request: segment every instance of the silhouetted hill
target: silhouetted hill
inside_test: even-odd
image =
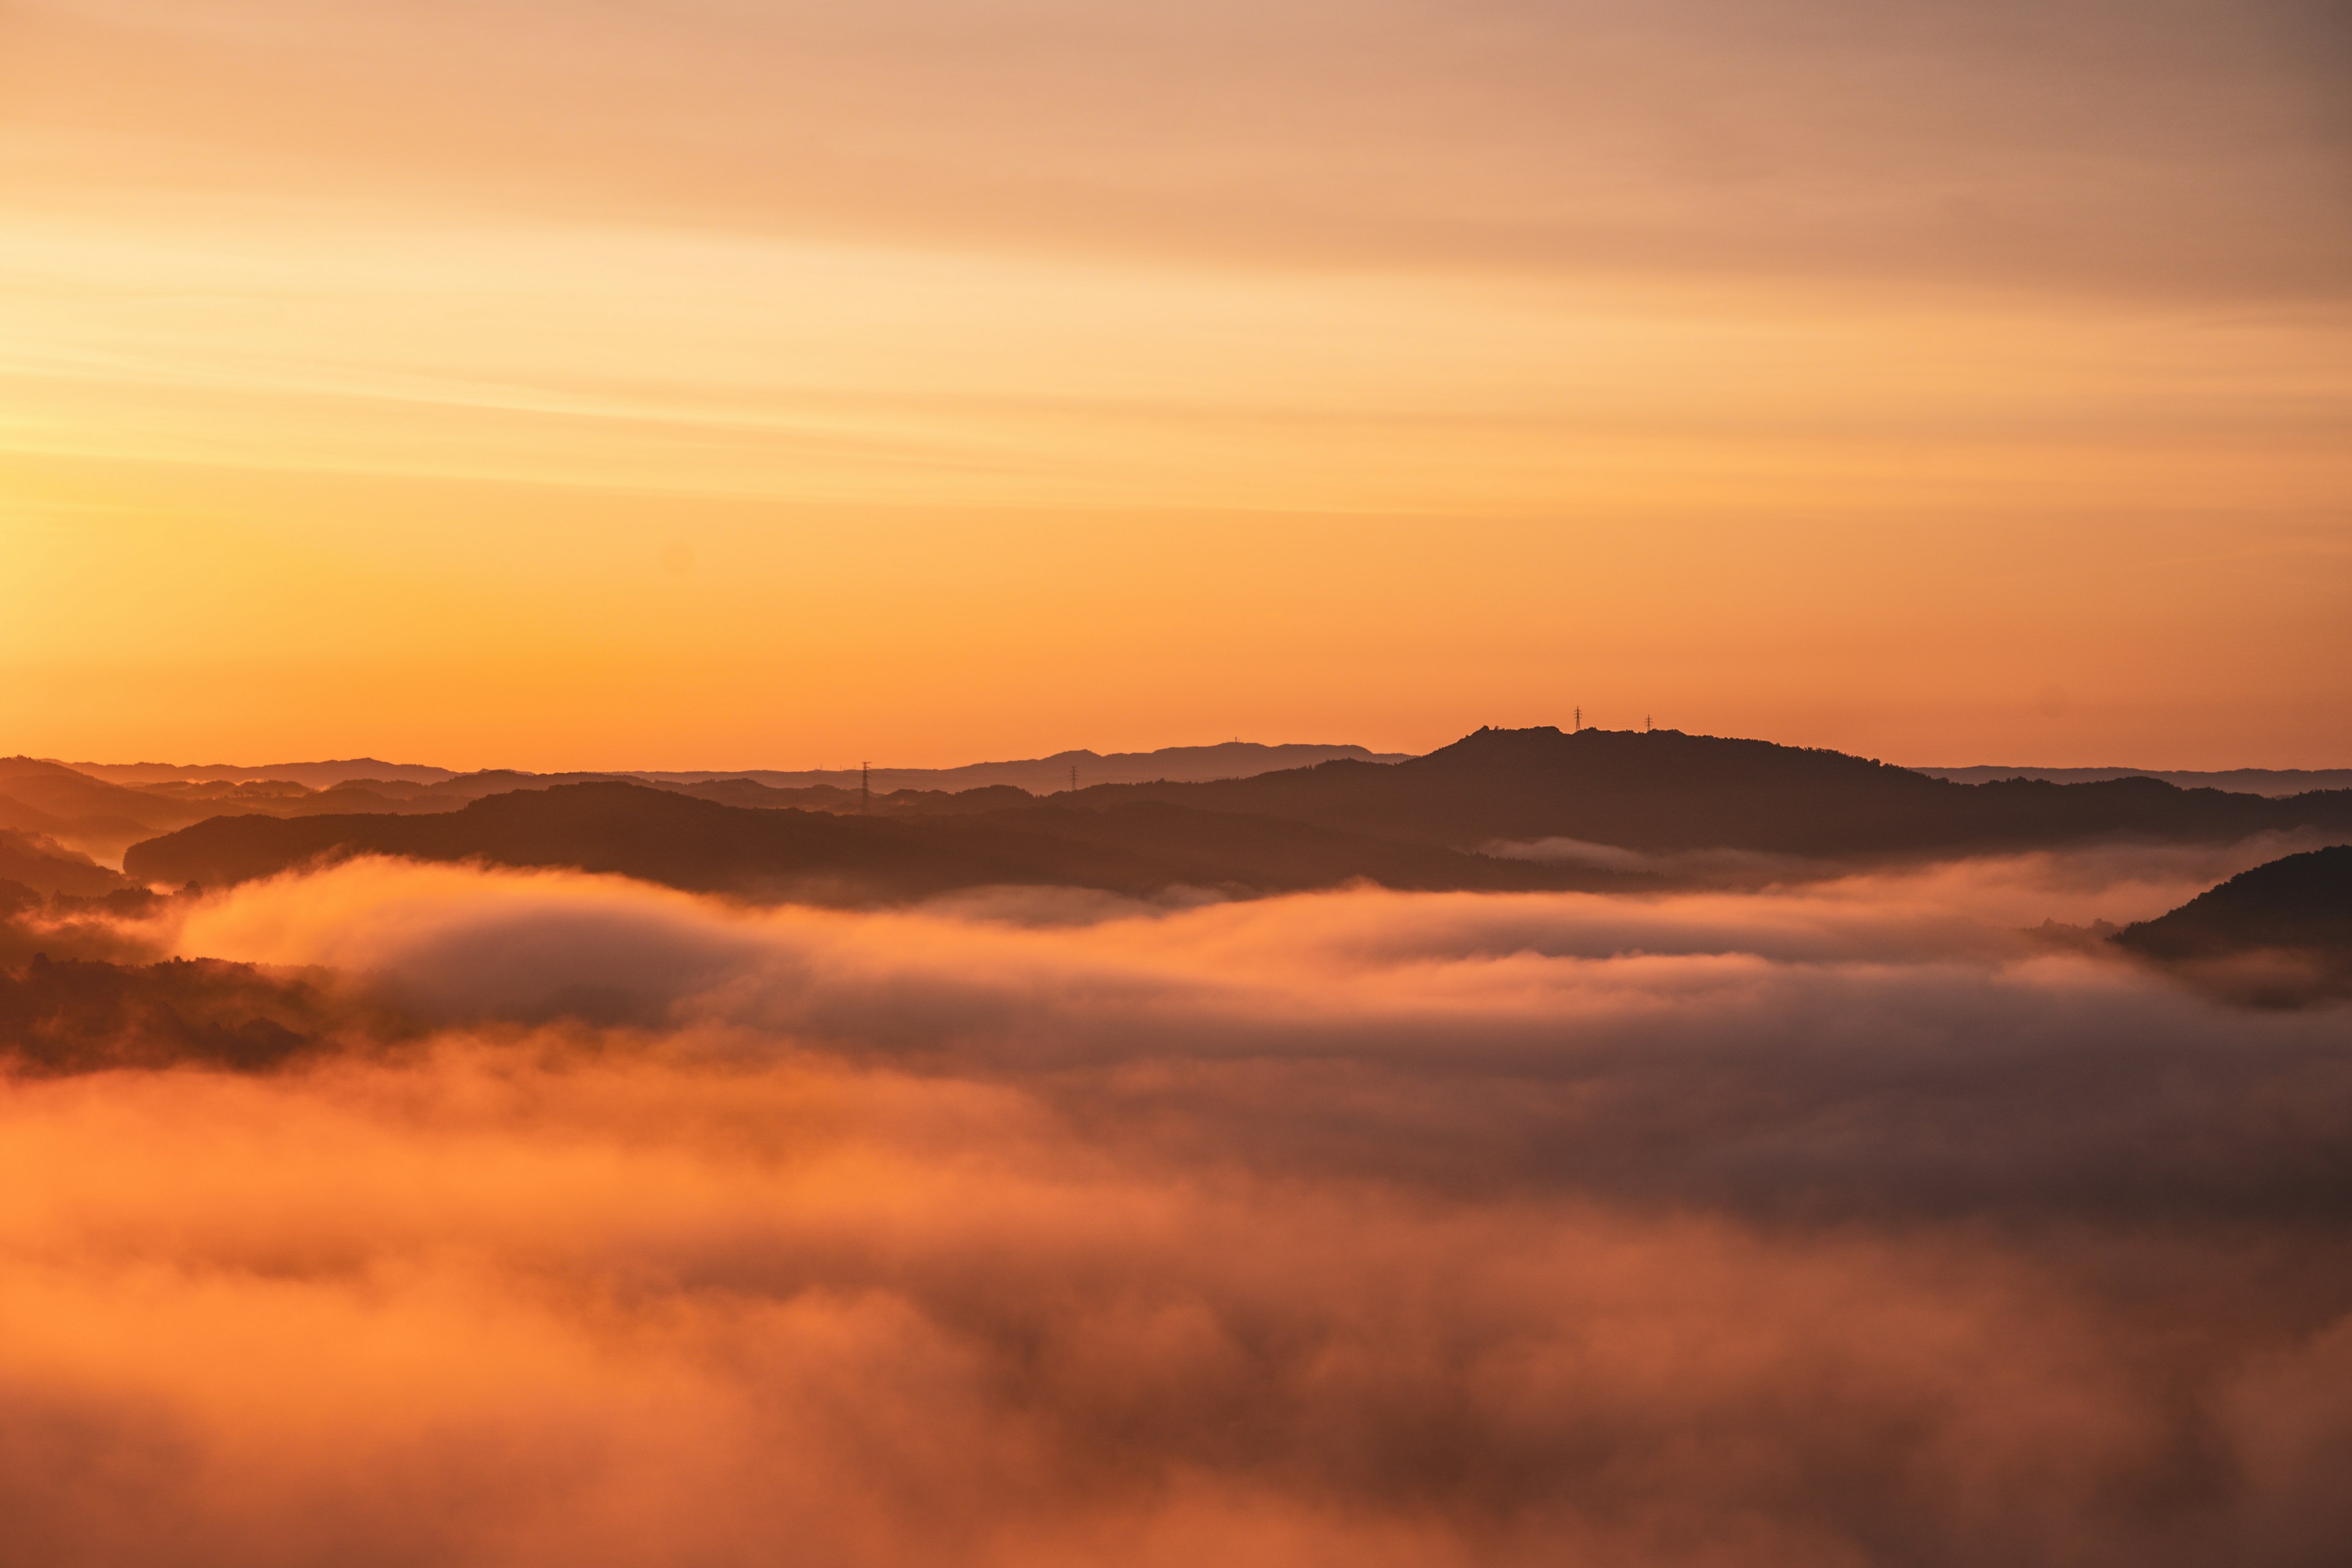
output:
[[[1167,748],[1150,752],[1099,754],[1087,751],[1065,752],[1050,757],[937,769],[877,767],[862,781],[859,769],[730,772],[625,770],[540,773],[501,768],[446,775],[427,786],[433,795],[470,799],[521,789],[589,782],[619,781],[653,784],[705,798],[720,798],[709,790],[732,791],[729,804],[795,805],[804,809],[840,809],[859,800],[862,783],[875,802],[903,796],[936,801],[981,790],[1016,791],[1024,795],[1067,793],[1074,767],[1082,786],[1109,783],[1233,778],[1335,760],[1382,763],[1401,760],[1351,745],[1264,744],[1234,742],[1212,746]],[[746,789],[772,791],[773,798],[743,797]],[[910,803],[898,809],[927,809]],[[969,802],[953,809],[978,809]]]
[[[1956,768],[1914,767],[1912,771],[1953,782],[1975,784],[2021,777],[2064,784],[2107,781],[2136,777],[2152,778],[2186,789],[2203,788],[2279,796],[2352,788],[2352,769],[2276,769],[2245,768],[2207,771],[2109,767],[2042,768],[1994,765],[1979,765]]]
[[[322,853],[361,851],[615,871],[687,888],[757,897],[904,898],[989,883],[1052,884],[1143,892],[1183,882],[1267,891],[1331,885],[1356,876],[1411,888],[1596,886],[1612,879],[1468,854],[1489,847],[1567,839],[1653,852],[1724,848],[1832,858],[2012,848],[2110,838],[2226,841],[2294,826],[2352,829],[2352,792],[2317,792],[2284,798],[2175,787],[2142,777],[2069,785],[2021,779],[1963,785],[1843,753],[1683,733],[1484,730],[1427,756],[1391,764],[1349,760],[1225,781],[1100,786],[1042,802],[1007,786],[956,793],[894,790],[866,802],[837,787],[781,790],[747,777],[658,785],[492,771],[424,784],[348,785],[296,800],[235,795],[219,802],[295,818],[275,826],[262,815],[217,819],[136,847],[128,868],[146,881],[216,883],[263,875]],[[359,796],[370,810],[435,814],[378,820],[331,809],[336,796]],[[460,811],[447,805],[494,787]]]
[[[2116,946],[2176,970],[2189,981],[2235,1000],[2274,1005],[2294,1005],[2352,994],[2352,846],[2338,846],[2286,857],[2243,872],[2161,917],[2126,927],[2110,939]]]
[[[301,784],[282,780],[254,780],[240,782],[218,780],[193,781],[175,780],[136,785],[141,794],[158,799],[205,803],[264,803],[308,798],[317,792]]]
[[[736,777],[698,783],[658,783],[654,786],[721,804],[769,809],[786,808],[824,812],[894,816],[972,815],[1035,804],[1037,797],[1012,785],[982,786],[957,792],[909,789],[864,795],[856,788],[823,785],[793,788],[766,785],[748,778]]]
[[[290,780],[172,780],[129,785],[90,776],[60,763],[17,756],[0,760],[0,827],[48,836],[78,850],[111,858],[134,842],[229,811],[289,815],[362,811],[404,812],[456,809],[469,795],[435,795],[427,785],[379,782],[362,787],[344,785],[320,792]]]
[[[1081,784],[1234,777],[1341,758],[1378,762],[1401,761],[1402,753],[1377,753],[1353,744],[1232,742],[1165,748],[1147,752],[1097,753],[1088,750],[1067,751],[1045,757],[937,768],[877,767],[868,782],[877,793],[911,789],[951,793],[989,786],[1010,786],[1041,794],[1067,790],[1072,767],[1076,767]],[[855,792],[860,784],[859,770],[611,770],[538,774],[495,769],[468,774],[446,768],[362,759],[263,764],[58,763],[97,780],[134,787],[164,783],[287,781],[321,791],[352,783],[434,784],[456,782],[467,799],[521,787],[609,778],[688,785],[742,778],[777,789],[836,788]]]
[[[2266,948],[2339,950],[2352,955],[2352,846],[2336,846],[2286,857],[2243,872],[2163,916],[2126,927],[2112,939],[2118,944],[2154,958],[2193,958]]]
[[[132,886],[125,878],[46,837],[0,829],[0,881],[15,883],[44,895],[59,893],[86,898],[100,897]]]
[[[1402,753],[1376,753],[1355,744],[1262,743],[1235,741],[1202,746],[1173,746],[1143,752],[1097,753],[1089,750],[1072,750],[1037,758],[940,768],[877,767],[871,771],[870,784],[877,792],[908,790],[958,793],[983,787],[1008,786],[1040,795],[1068,791],[1074,767],[1081,788],[1100,784],[1205,780],[1244,776],[1338,760],[1386,763],[1404,760]],[[742,777],[776,788],[835,787],[856,792],[861,781],[858,769],[792,771],[746,770],[733,772],[633,771],[625,776],[657,782],[700,783]]]
[[[138,841],[221,814],[289,816],[446,813],[488,795],[590,782],[647,782],[632,775],[599,773],[539,774],[508,769],[457,774],[436,769],[433,780],[350,778],[319,789],[289,779],[173,778],[129,785],[91,778],[62,764],[18,757],[0,761],[0,828],[55,837],[72,848],[111,858]],[[652,787],[729,805],[889,816],[971,814],[1031,803],[1034,796],[1006,784],[957,792],[902,789],[864,796],[856,787],[776,788],[741,776],[700,782],[656,781]],[[38,806],[9,795],[12,784]],[[330,771],[346,764],[318,764]]]
[[[0,827],[55,837],[77,848],[110,856],[140,838],[196,821],[218,810],[212,804],[168,799],[82,774],[62,764],[21,756],[0,759]]]
[[[2069,784],[2021,780],[1967,785],[1839,752],[1679,732],[1486,729],[1430,754],[1387,766],[1348,762],[1214,783],[1108,786],[1082,793],[1087,802],[1151,798],[1199,808],[1276,816],[1389,838],[1471,848],[1559,837],[1655,851],[1722,847],[1822,856],[2020,847],[2115,837],[2221,841],[2293,826],[2352,827],[2352,792],[2318,792],[2281,799],[2210,790],[2184,791],[2148,778]]]
[[[268,875],[318,858],[371,852],[441,861],[472,859],[515,867],[561,867],[625,875],[691,890],[760,899],[839,901],[911,899],[988,884],[1066,886],[1143,895],[1182,884],[1263,892],[1334,886],[1361,877],[1393,888],[1496,889],[1617,885],[1628,880],[1373,839],[1339,830],[1139,802],[1090,809],[1038,805],[967,816],[880,817],[730,806],[644,785],[607,781],[489,795],[453,813],[407,816],[219,817],[133,847],[125,859],[131,876],[150,882],[216,886]]]
[[[429,765],[394,763],[369,757],[345,760],[250,765],[220,763],[202,764],[72,763],[65,765],[93,778],[131,786],[174,781],[286,781],[320,791],[354,779],[429,784],[456,776],[456,770]]]
[[[58,1074],[132,1067],[194,1065],[256,1072],[281,1065],[322,1040],[333,1018],[351,1019],[354,1008],[331,1006],[314,985],[273,978],[249,966],[207,960],[176,960],[145,966],[81,960],[56,962],[37,954],[21,971],[0,970],[0,1066],[16,1073]]]

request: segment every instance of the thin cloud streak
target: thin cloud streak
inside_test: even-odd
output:
[[[2340,297],[2352,213],[2340,194],[2352,136],[2333,90],[2352,47],[2326,6],[2291,3],[1935,6],[1685,0],[1636,12],[1591,4],[1205,5],[1157,13],[1049,2],[972,7],[914,0],[858,9],[697,3],[650,13],[529,0],[438,13],[327,11],[270,0],[205,7],[50,0],[16,8],[25,68],[14,111],[67,171],[150,139],[147,157],[205,182],[397,193],[409,201],[984,247],[1077,249],[1213,260],[1914,279],[2167,293]],[[44,161],[21,158],[16,182],[38,184]]]

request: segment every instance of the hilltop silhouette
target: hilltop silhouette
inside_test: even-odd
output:
[[[15,883],[34,893],[98,898],[133,887],[128,879],[42,836],[0,829],[0,887]]]
[[[219,808],[212,804],[169,800],[89,776],[62,764],[20,756],[0,759],[0,828],[54,839],[74,849],[112,857],[138,839],[213,816]]]
[[[133,847],[125,858],[128,874],[143,881],[215,887],[259,878],[312,860],[365,853],[622,874],[690,890],[758,899],[842,902],[913,899],[987,885],[1053,885],[1146,896],[1179,885],[1260,893],[1328,887],[1360,879],[1396,888],[1504,889],[1615,885],[1622,879],[1482,857],[1244,815],[1202,812],[1148,800],[1086,809],[1045,804],[960,815],[872,816],[729,805],[632,783],[607,780],[491,795],[451,813],[419,816],[222,816]]]
[[[2288,856],[2242,873],[2158,918],[2127,926],[2108,940],[2129,952],[2181,970],[2188,977],[2246,1000],[2287,1004],[2352,994],[2352,844]]]
[[[1148,752],[1100,753],[1080,748],[1027,760],[982,763],[945,768],[875,767],[864,782],[857,769],[782,772],[770,770],[634,772],[622,775],[651,782],[697,784],[726,779],[746,779],[775,788],[835,787],[856,791],[863,782],[878,791],[919,790],[960,793],[986,786],[1010,786],[1038,795],[1067,791],[1074,767],[1081,788],[1099,784],[1205,780],[1245,776],[1341,759],[1376,763],[1404,761],[1404,753],[1376,753],[1355,744],[1263,743],[1235,741],[1202,746],[1173,746]]]
[[[2188,788],[2137,775],[2069,784],[2016,777],[1966,784],[1843,753],[1679,731],[1483,730],[1425,756],[1393,761],[1352,747],[1228,745],[1099,757],[1090,752],[948,770],[876,770],[870,792],[852,773],[646,773],[404,771],[430,777],[346,777],[320,789],[293,779],[166,778],[130,785],[89,777],[61,764],[23,758],[0,761],[0,825],[109,858],[133,844],[224,814],[298,817],[446,813],[493,795],[588,783],[624,782],[726,805],[887,817],[971,816],[1036,805],[1038,796],[998,775],[1027,777],[1058,803],[1101,812],[1148,800],[1219,815],[1269,817],[1401,844],[1541,856],[1551,838],[1643,852],[1724,849],[1832,858],[2049,846],[2104,837],[2226,841],[2273,829],[2352,827],[2352,790],[2310,790],[2290,795]],[[1316,757],[1310,765],[1257,770],[1282,756]],[[1083,757],[1075,793],[1064,762]],[[362,762],[304,765],[343,770]],[[1123,770],[1134,783],[1104,780]]]
[[[899,790],[868,799],[832,785],[783,790],[743,776],[687,784],[484,772],[428,784],[345,784],[295,799],[237,795],[218,801],[241,809],[133,846],[125,870],[146,882],[216,884],[266,875],[320,856],[366,852],[618,872],[684,888],[760,898],[898,899],[992,883],[1071,886],[1142,894],[1181,884],[1265,892],[1329,886],[1359,878],[1398,888],[1483,889],[1640,885],[1640,877],[1544,866],[1549,840],[1654,853],[1725,848],[1832,860],[2041,847],[2102,839],[2229,841],[2288,827],[2352,828],[2352,792],[2313,792],[2284,798],[2176,787],[2143,777],[2067,785],[2023,779],[1964,785],[1843,753],[1674,732],[1543,730],[1482,731],[1426,756],[1391,764],[1349,759],[1224,781],[1097,785],[1039,801],[1008,785],[958,792]],[[335,811],[339,799],[357,799],[368,814]]]
[[[597,770],[538,774],[501,769],[469,773],[430,765],[389,763],[372,758],[268,764],[53,763],[114,784],[141,787],[170,784],[284,782],[320,791],[354,784],[378,791],[385,784],[452,785],[467,799],[534,783],[550,784],[604,778],[682,785],[745,779],[777,789],[831,787],[856,790],[863,782],[879,792],[910,789],[954,792],[1003,784],[1040,795],[1066,790],[1074,766],[1082,784],[1158,780],[1197,780],[1239,776],[1343,758],[1376,762],[1402,761],[1403,753],[1377,753],[1353,744],[1233,742],[1165,748],[1145,752],[1099,753],[1081,748],[1038,758],[974,763],[945,768],[876,767],[865,780],[857,768],[803,770]]]
[[[539,773],[505,768],[467,772],[366,758],[260,766],[76,763],[22,757],[0,760],[0,827],[48,836],[73,848],[112,858],[137,841],[225,813],[288,816],[443,813],[493,795],[588,782],[629,781],[725,804],[892,815],[964,814],[1029,802],[1033,795],[1068,791],[1074,768],[1081,783],[1231,777],[1337,758],[1392,761],[1353,745],[1234,743],[1132,753],[1061,752],[1051,757],[942,769],[824,770],[807,772],[582,772]]]
[[[2289,795],[2316,791],[2352,788],[2352,769],[2291,769],[2240,768],[2221,770],[2177,770],[2118,767],[2028,767],[2006,765],[1977,765],[1963,767],[1914,767],[1913,771],[1955,782],[1975,784],[2022,777],[2057,783],[2101,782],[2135,777],[2152,778],[2185,788],[2210,788],[2270,795]]]
[[[248,965],[208,960],[176,960],[145,965],[76,959],[55,961],[39,952],[19,970],[0,968],[0,1066],[12,1072],[47,1075],[125,1068],[198,1064],[232,1070],[261,1071],[278,1066],[321,1042],[336,1022],[348,1023],[357,1011],[349,1002],[333,1002],[305,979],[270,976]]]
[[[310,789],[323,790],[355,780],[428,784],[457,776],[457,770],[425,764],[395,763],[371,757],[346,760],[245,764],[105,763],[82,762],[62,764],[95,778],[120,784],[137,786],[163,783],[273,781],[299,784]]]
[[[1154,799],[1206,810],[1241,811],[1407,841],[1465,848],[1559,838],[1654,851],[1724,848],[1828,857],[2042,847],[2103,837],[2224,841],[2289,827],[2352,827],[2352,791],[2311,792],[2284,798],[2175,786],[2144,777],[2068,784],[2022,779],[1966,785],[1841,752],[1678,732],[1541,729],[1483,730],[1429,754],[1386,766],[1343,761],[1233,781],[1105,786],[1081,793],[1082,801]]]

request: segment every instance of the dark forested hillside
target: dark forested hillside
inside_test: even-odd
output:
[[[197,959],[132,964],[75,959],[55,962],[38,953],[20,969],[0,968],[0,1070],[45,1074],[190,1064],[237,1070],[261,1070],[281,1065],[314,1046],[327,1034],[333,1020],[376,1015],[331,1001],[309,981],[269,975],[249,965]]]
[[[1331,886],[1360,878],[1399,888],[1501,889],[1610,884],[1616,880],[1281,821],[1138,802],[1087,811],[1044,805],[970,816],[878,817],[730,806],[637,784],[606,782],[495,795],[451,813],[408,816],[220,817],[134,847],[125,859],[130,875],[150,882],[218,886],[268,875],[317,858],[371,852],[436,860],[477,859],[516,867],[562,867],[626,875],[696,891],[827,901],[911,898],[992,884],[1069,886],[1144,895],[1180,884],[1271,892]]]
[[[1721,847],[1823,856],[2040,846],[2109,837],[2218,841],[2296,826],[2352,827],[2352,791],[2317,792],[2284,798],[2178,788],[2147,778],[2063,784],[2027,779],[1964,785],[1840,752],[1677,732],[1535,730],[1484,730],[1428,755],[1389,765],[1340,762],[1251,778],[1188,784],[1107,785],[1082,793],[1087,801],[1139,798],[1288,818],[1403,840],[1472,849],[1496,841],[1563,837],[1655,851]]]
[[[17,884],[40,894],[63,894],[80,897],[100,897],[131,886],[124,877],[44,837],[0,828],[0,882]]]
[[[401,802],[400,814],[242,815],[218,817],[132,847],[125,869],[146,882],[218,884],[262,876],[322,855],[366,852],[617,872],[688,889],[762,898],[909,898],[984,884],[1064,885],[1137,893],[1183,884],[1267,892],[1328,886],[1360,878],[1402,889],[1501,889],[1641,884],[1479,853],[1493,847],[1565,838],[1651,852],[1724,848],[1850,860],[1882,856],[2023,847],[2114,838],[2224,841],[2294,827],[2352,828],[2352,792],[2317,792],[2284,799],[2176,787],[2146,778],[2064,784],[2022,779],[1966,785],[1832,752],[1683,733],[1484,730],[1428,756],[1392,764],[1353,761],[1212,783],[1100,786],[1039,800],[1007,786],[959,793],[898,791],[869,800],[830,787],[782,791],[747,778],[654,785],[614,780],[556,784],[530,775],[473,774],[413,789],[434,803]],[[455,808],[457,795],[495,784],[518,785]],[[340,788],[298,803],[317,813]]]
[[[2284,858],[2243,872],[2159,918],[2126,927],[2110,939],[2118,946],[2148,960],[2175,967],[2187,976],[2238,999],[2289,1005],[2352,994],[2352,846],[2336,846]]]
[[[2127,927],[2113,939],[2120,945],[2154,957],[2186,958],[2264,948],[2341,949],[2352,956],[2352,846],[2336,846],[2284,858],[2248,870],[2161,917]]]

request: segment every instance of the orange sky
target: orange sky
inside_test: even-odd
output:
[[[1063,0],[614,6],[568,0],[327,7],[289,0],[16,0],[0,17],[0,750],[98,759],[261,760],[362,752],[469,766],[919,764],[1248,737],[1423,749],[1482,723],[1658,721],[1931,763],[2352,764],[2352,43],[2320,4],[1832,5],[1222,0],[1155,11]]]

